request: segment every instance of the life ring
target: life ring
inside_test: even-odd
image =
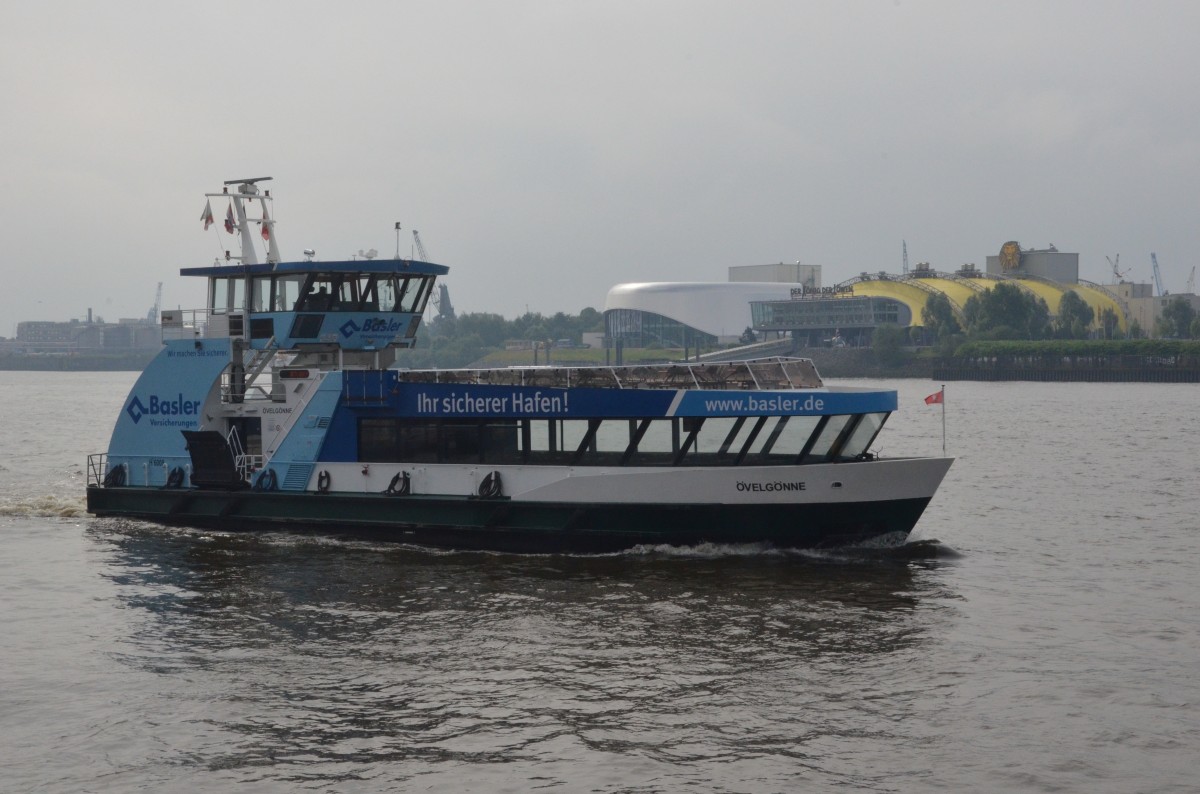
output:
[[[181,487],[184,479],[184,471],[182,467],[176,466],[169,471],[164,488],[172,489]]]
[[[478,490],[478,495],[482,498],[496,498],[503,495],[503,487],[499,471],[492,471],[483,480],[480,484]]]
[[[391,480],[388,486],[382,493],[391,496],[405,496],[410,494],[411,490],[411,486],[410,475],[405,471],[399,471]]]
[[[108,470],[103,482],[103,487],[120,487],[124,486],[126,481],[125,464],[120,464]]]
[[[322,470],[318,476],[317,485],[317,491],[322,494],[325,494],[329,492],[331,484],[331,476],[327,470]]]
[[[254,485],[254,489],[258,491],[273,491],[277,490],[277,477],[274,470],[268,468],[261,472]]]

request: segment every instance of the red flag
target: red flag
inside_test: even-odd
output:
[[[210,201],[206,200],[206,206],[203,211],[201,219],[204,225],[205,232],[214,221],[214,217],[212,211]]]
[[[233,234],[234,230],[234,217],[231,202],[227,210],[227,212],[224,225],[225,229],[228,233]]]
[[[927,405],[944,403],[944,390],[940,390],[924,398]]]
[[[269,219],[265,205],[263,208],[263,218],[261,224],[261,236],[264,241],[269,241],[270,237],[268,221]]]

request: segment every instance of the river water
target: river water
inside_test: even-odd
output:
[[[810,790],[875,791],[1195,792],[1200,744],[1200,385],[952,383],[946,393],[947,448],[958,460],[904,550],[814,553],[747,547],[648,549],[601,557],[449,553],[320,537],[192,532],[85,515],[85,455],[103,450],[134,373],[0,373],[0,771],[5,792],[338,791],[786,792]],[[884,455],[941,454],[942,411],[922,400],[937,383],[892,380],[902,403],[875,446]]]

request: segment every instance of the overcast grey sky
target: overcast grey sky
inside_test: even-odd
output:
[[[287,2],[45,2],[7,2],[0,34],[4,289],[0,293],[0,335],[11,336],[18,320],[82,318],[89,306],[109,320],[145,315],[162,280],[165,306],[196,307],[202,294],[177,268],[208,264],[234,241],[217,227],[202,232],[203,194],[231,178],[271,175],[278,235],[285,259],[311,246],[321,259],[348,258],[360,248],[395,254],[394,221],[403,223],[405,256],[417,227],[432,260],[452,267],[447,280],[458,311],[547,312],[601,308],[609,286],[626,281],[725,280],[727,266],[796,260],[823,265],[826,285],[866,271],[900,271],[902,239],[911,259],[949,270],[995,253],[1006,240],[1080,253],[1083,278],[1107,282],[1116,253],[1135,280],[1151,280],[1150,251],[1157,252],[1167,288],[1179,292],[1200,255],[1200,2],[991,2],[876,0],[825,2]]]

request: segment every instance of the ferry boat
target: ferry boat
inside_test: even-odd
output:
[[[952,464],[951,458],[880,458],[868,450],[898,403],[896,391],[826,387],[809,359],[779,358],[735,363],[443,370],[396,369],[397,352],[412,347],[436,279],[449,271],[442,265],[400,258],[341,261],[281,261],[265,178],[227,181],[222,192],[206,195],[230,203],[225,222],[241,234],[241,256],[179,273],[208,282],[205,309],[162,312],[163,348],[137,379],[116,420],[107,452],[88,456],[87,510],[98,516],[120,516],[172,525],[229,530],[297,530],[361,534],[429,546],[527,552],[613,552],[645,544],[761,543],[798,548],[904,541]],[[261,234],[267,251],[261,262],[253,239]],[[260,204],[263,220],[247,216]]]

